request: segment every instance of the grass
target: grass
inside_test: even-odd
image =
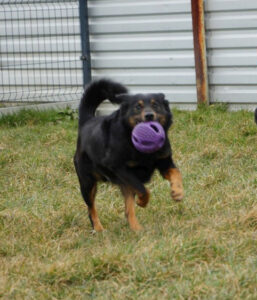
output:
[[[177,204],[170,199],[169,186],[157,173],[150,184],[151,198],[149,206],[145,209],[137,208],[138,219],[145,228],[143,232],[137,234],[130,231],[124,216],[124,202],[116,187],[105,184],[98,186],[97,205],[102,223],[107,230],[101,234],[92,234],[86,208],[82,200],[72,162],[76,142],[77,124],[72,113],[40,112],[22,112],[18,115],[5,117],[0,120],[0,298],[7,299],[257,299],[257,150],[257,127],[254,123],[252,112],[227,112],[224,106],[212,106],[193,112],[174,111],[174,124],[170,134],[175,160],[182,171],[186,195],[183,203]]]

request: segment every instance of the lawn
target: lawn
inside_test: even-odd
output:
[[[156,173],[148,186],[152,194],[148,208],[136,208],[137,217],[145,229],[139,233],[131,232],[124,217],[124,202],[117,187],[106,184],[99,185],[96,203],[101,221],[106,231],[93,235],[87,215],[87,210],[81,196],[72,161],[76,143],[77,125],[76,115],[69,111],[59,114],[55,112],[23,112],[17,116],[11,116],[0,119],[0,298],[7,299],[257,299],[257,127],[253,120],[253,114],[245,111],[227,112],[225,106],[213,106],[193,112],[174,111],[174,125],[169,133],[175,159],[183,175],[185,192],[183,203],[174,203],[170,197],[169,184]]]

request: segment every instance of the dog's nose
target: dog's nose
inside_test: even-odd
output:
[[[148,121],[153,121],[154,119],[154,114],[151,112],[149,112],[145,114],[145,120]]]

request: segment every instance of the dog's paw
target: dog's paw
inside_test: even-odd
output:
[[[150,194],[148,190],[147,189],[145,194],[138,195],[138,198],[136,203],[141,207],[143,207],[143,208],[147,206],[148,202],[149,202]]]
[[[101,226],[101,222],[100,224],[95,224],[94,227],[94,231],[96,232],[100,232],[104,231],[104,229],[102,225]]]
[[[135,224],[130,224],[130,229],[133,231],[138,232],[143,230],[143,227],[138,223],[133,223]]]
[[[173,200],[177,201],[181,201],[183,199],[184,195],[183,187],[181,183],[174,183],[173,185],[172,183],[171,190],[171,195]]]

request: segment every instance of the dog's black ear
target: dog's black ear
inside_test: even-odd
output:
[[[121,115],[124,116],[125,116],[129,108],[129,101],[123,101],[121,104],[120,109]]]
[[[158,99],[160,99],[162,101],[166,100],[165,99],[165,94],[161,93],[158,93],[160,94],[156,94],[158,95]]]
[[[125,116],[126,112],[127,113],[129,106],[131,102],[131,95],[129,94],[121,94],[117,95],[118,100],[121,106],[120,107],[120,111],[122,116]]]
[[[157,95],[157,99],[162,102],[163,102],[165,110],[169,113],[171,113],[169,105],[169,101],[165,99],[165,94],[161,93],[158,93]]]
[[[171,113],[170,109],[169,102],[168,100],[164,99],[164,104],[165,110],[169,113]]]
[[[127,93],[123,94],[119,94],[115,95],[116,104],[117,103],[122,104],[124,102],[128,101],[129,97],[129,94],[125,94]]]

